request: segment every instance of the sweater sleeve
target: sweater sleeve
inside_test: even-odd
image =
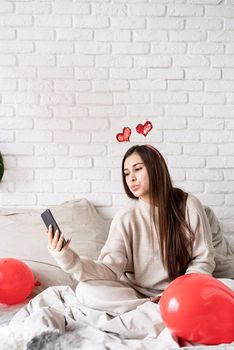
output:
[[[88,257],[80,256],[69,247],[66,247],[59,252],[54,250],[49,249],[50,253],[56,261],[59,266],[66,272],[72,274],[76,280],[81,281],[94,280],[98,279],[107,280],[119,280],[122,274],[124,273],[127,262],[125,243],[123,237],[121,230],[121,225],[118,221],[114,219],[111,225],[107,240],[99,256],[98,260],[94,260]]]
[[[212,242],[212,235],[211,230],[207,216],[204,209],[202,205],[198,199],[194,197],[190,197],[186,212],[187,219],[189,223],[191,229],[194,233],[194,239],[192,251],[192,259],[187,268],[186,273],[201,273],[212,274],[215,267],[215,263],[214,259],[215,255],[215,251]]]

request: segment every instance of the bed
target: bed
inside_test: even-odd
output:
[[[97,350],[108,349],[114,350],[129,349],[136,350],[163,349],[234,349],[234,344],[225,344],[217,346],[206,346],[187,343],[180,344],[177,338],[173,336],[163,323],[159,311],[159,305],[148,302],[121,316],[116,317],[100,311],[89,309],[78,303],[74,292],[77,282],[69,275],[60,269],[47,251],[47,239],[44,225],[41,220],[40,215],[43,209],[14,209],[2,208],[0,212],[1,242],[0,251],[0,258],[16,258],[26,263],[34,273],[35,279],[35,286],[31,294],[23,303],[11,306],[0,304],[0,350],[17,349],[34,350],[45,349],[82,349],[86,350],[91,349]],[[97,258],[108,234],[108,226],[104,220],[98,213],[95,207],[87,200],[83,198],[50,207],[50,208],[66,238],[72,237],[71,247],[82,255]],[[34,316],[33,323],[27,323],[29,314]],[[64,323],[64,314],[69,322]],[[156,326],[152,327],[152,318]]]

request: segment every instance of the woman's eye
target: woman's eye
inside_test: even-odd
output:
[[[141,166],[140,168],[137,168],[134,170],[138,171],[142,169]]]

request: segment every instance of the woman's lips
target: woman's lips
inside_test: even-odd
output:
[[[131,191],[133,191],[133,192],[139,189],[139,185],[134,185],[136,186],[131,186]]]

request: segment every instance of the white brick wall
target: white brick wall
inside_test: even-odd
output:
[[[195,194],[206,204],[210,205],[222,221],[226,232],[234,234],[234,10],[233,0],[166,0],[48,0],[44,1],[28,0],[2,0],[0,4],[0,150],[4,156],[6,171],[0,186],[0,206],[44,206],[79,197],[86,197],[99,207],[100,212],[108,219],[112,218],[117,209],[126,202],[121,183],[120,165],[123,153],[132,144],[149,142],[159,148],[166,158],[175,184]],[[131,143],[118,144],[114,136],[125,126],[132,127]],[[136,124],[152,120],[154,130],[145,138],[135,132]]]

